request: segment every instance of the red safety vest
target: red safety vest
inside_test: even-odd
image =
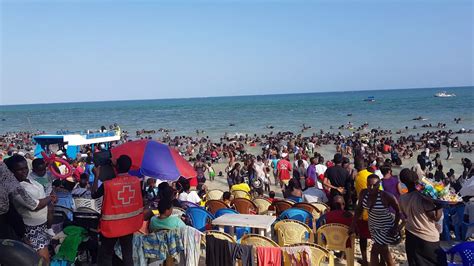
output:
[[[140,180],[136,177],[130,176],[126,174],[122,174],[114,178],[104,182],[104,198],[102,208],[102,213],[100,225],[100,230],[103,235],[108,238],[119,237],[131,234],[137,231],[141,228],[143,221],[143,201],[141,191]]]

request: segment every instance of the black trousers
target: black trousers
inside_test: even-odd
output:
[[[440,248],[439,242],[429,242],[422,239],[418,237],[406,230],[406,249],[407,259],[410,266],[441,265],[447,265],[447,260],[445,252]]]
[[[101,244],[99,249],[98,260],[98,266],[112,266],[115,252],[114,251],[114,246],[118,240],[121,246],[122,256],[122,261],[124,266],[133,266],[133,259],[132,255],[133,249],[133,234],[128,235],[116,238],[108,238],[102,235],[101,236]]]

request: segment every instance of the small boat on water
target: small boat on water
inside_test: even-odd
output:
[[[434,93],[434,97],[439,97],[443,98],[448,97],[453,97],[457,96],[453,93],[448,93],[445,91],[441,91],[443,92],[439,92],[435,94]]]
[[[370,96],[366,99],[363,100],[366,102],[375,102],[375,97],[374,96]]]

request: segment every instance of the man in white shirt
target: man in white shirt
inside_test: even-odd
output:
[[[311,140],[309,143],[308,141],[308,146],[309,150],[311,153],[312,155],[314,152],[315,145]]]
[[[253,167],[255,171],[256,175],[256,177],[261,179],[263,181],[268,183],[268,180],[266,179],[265,172],[265,165],[263,162],[261,157],[259,156],[257,156],[257,159],[255,163],[254,161]]]
[[[314,167],[316,167],[316,172],[319,178],[320,175],[324,175],[327,169],[327,167],[324,163],[324,158],[323,156],[319,156],[318,160],[318,164]]]
[[[309,162],[306,160],[304,160],[302,159],[300,154],[296,154],[298,155],[295,155],[295,160],[293,164],[293,169],[298,169],[299,165],[298,166],[298,161],[301,160],[303,161],[304,168],[306,171],[309,166]]]
[[[186,201],[198,204],[201,202],[201,199],[195,190],[190,191],[190,185],[189,180],[185,179],[184,179],[180,181],[180,182],[182,186],[183,190],[179,195],[178,199],[181,201]]]

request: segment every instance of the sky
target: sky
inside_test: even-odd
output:
[[[474,12],[473,1],[448,0],[444,1],[337,1],[121,1],[62,0],[48,1],[0,0],[0,105],[37,103],[200,97],[217,96],[408,88],[463,86],[473,86],[474,74],[473,36]]]

